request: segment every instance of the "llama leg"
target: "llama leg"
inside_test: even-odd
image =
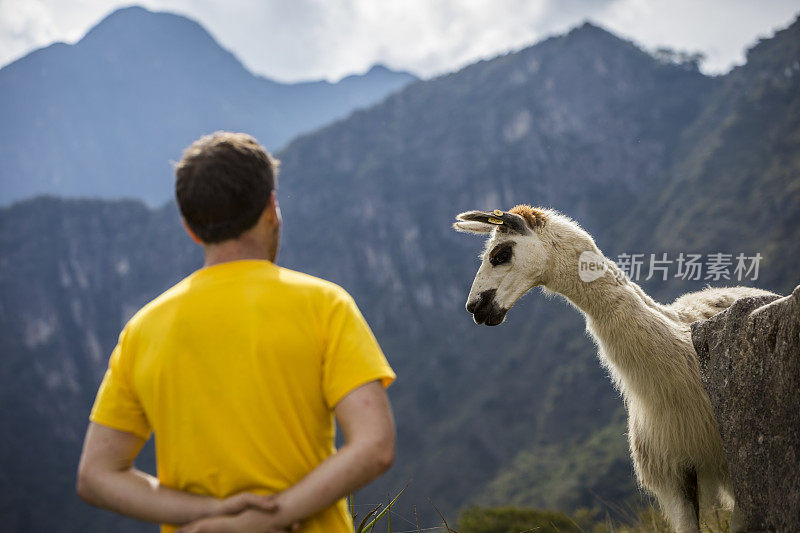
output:
[[[636,411],[632,409],[629,412],[629,435],[631,451],[637,478],[641,484],[655,494],[664,513],[678,533],[699,533],[699,502],[697,469],[693,468],[686,469],[682,475],[676,475],[676,469],[670,465],[669,458],[661,454],[653,453],[655,447],[650,444],[646,432],[642,430],[635,417]]]
[[[697,475],[695,469],[689,469],[681,479],[677,479],[659,488],[654,491],[663,510],[677,533],[699,533],[699,505]]]

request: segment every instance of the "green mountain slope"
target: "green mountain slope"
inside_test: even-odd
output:
[[[762,41],[749,51],[746,64],[727,75],[711,103],[699,119],[684,135],[679,156],[674,161],[669,186],[650,194],[647,203],[661,214],[654,228],[654,239],[667,250],[678,246],[717,250],[734,242],[742,249],[761,252],[764,256],[763,280],[785,291],[791,291],[798,274],[796,257],[800,257],[800,182],[797,175],[800,170],[800,23],[796,23],[779,32],[771,39]]]

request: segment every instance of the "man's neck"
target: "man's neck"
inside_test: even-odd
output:
[[[260,260],[275,261],[269,249],[262,247],[249,245],[235,241],[212,245],[205,246],[205,256],[204,267],[208,267],[214,265],[227,262],[245,260]]]

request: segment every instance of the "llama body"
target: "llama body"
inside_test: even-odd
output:
[[[699,532],[699,499],[720,499],[729,505],[733,505],[733,492],[719,432],[709,399],[701,383],[698,360],[691,340],[690,323],[705,319],[725,309],[740,297],[770,294],[765,291],[742,287],[710,289],[684,295],[668,306],[657,303],[636,284],[623,275],[612,261],[603,256],[590,236],[571,220],[553,211],[520,206],[508,212],[472,212],[460,214],[456,230],[491,234],[482,265],[477,274],[467,304],[477,323],[499,324],[516,300],[534,286],[541,285],[546,291],[563,295],[584,314],[588,331],[596,342],[601,363],[606,367],[623,398],[628,412],[628,438],[635,471],[639,483],[654,494],[676,530],[682,532]],[[603,275],[591,281],[582,281],[578,271],[578,257],[589,251],[602,266]]]
[[[762,290],[741,288],[713,289],[685,295],[671,305],[661,305],[640,294],[632,282],[626,280],[611,291],[617,301],[615,310],[585,310],[588,331],[596,341],[601,362],[608,370],[624,398],[628,413],[628,439],[637,479],[641,485],[656,495],[664,511],[677,531],[697,531],[700,499],[719,500],[727,506],[733,506],[733,493],[719,431],[709,399],[701,383],[698,360],[691,340],[690,323],[705,319],[724,309],[739,297],[766,294]]]

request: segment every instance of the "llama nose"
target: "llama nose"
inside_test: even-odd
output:
[[[481,292],[476,299],[469,302],[466,307],[467,311],[472,314],[475,314],[475,312],[486,305],[491,303],[496,293],[496,289],[492,289],[490,290],[486,290]]]

